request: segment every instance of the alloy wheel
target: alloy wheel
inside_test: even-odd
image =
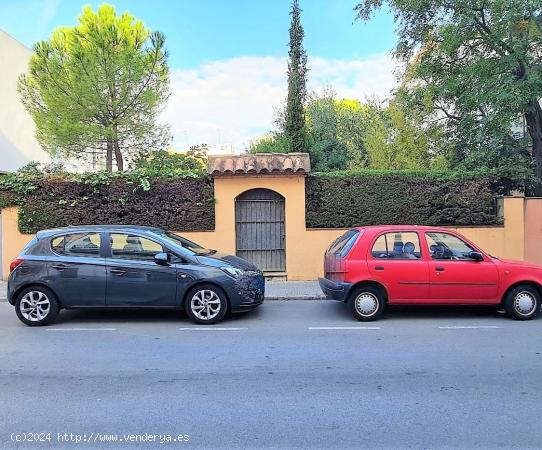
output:
[[[32,322],[38,322],[44,319],[49,313],[51,305],[48,297],[42,291],[30,291],[24,295],[20,302],[20,312],[24,318]]]
[[[198,319],[206,321],[213,319],[220,313],[221,307],[221,301],[218,295],[213,290],[198,290],[193,296],[191,300],[191,310]]]

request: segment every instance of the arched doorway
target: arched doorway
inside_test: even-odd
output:
[[[247,191],[237,197],[235,203],[236,237],[236,255],[248,260],[265,272],[284,272],[286,268],[285,247],[285,206],[284,197],[272,190],[259,188]]]

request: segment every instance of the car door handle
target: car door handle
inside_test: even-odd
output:
[[[383,266],[375,266],[375,270],[381,271],[385,269],[384,268]]]
[[[110,272],[117,275],[121,276],[125,274],[126,272],[126,270],[122,269],[118,269],[112,268],[114,269],[110,269]]]
[[[65,265],[61,264],[55,264],[50,267],[59,271],[64,271],[67,267]]]
[[[441,272],[445,270],[444,267],[438,266],[434,269],[438,272]]]

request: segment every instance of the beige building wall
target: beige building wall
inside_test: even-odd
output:
[[[8,171],[15,170],[32,160],[44,162],[49,160],[48,156],[41,148],[34,136],[35,129],[33,121],[22,105],[17,90],[17,81],[20,75],[28,70],[28,64],[32,51],[0,29],[0,171]]]

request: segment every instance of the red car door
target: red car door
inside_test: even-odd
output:
[[[393,231],[380,234],[371,245],[367,259],[369,270],[373,278],[383,284],[386,288],[390,303],[414,303],[427,301],[429,294],[429,274],[428,261],[424,257],[420,243],[420,237],[417,232],[409,231]]]
[[[482,304],[489,304],[498,303],[498,269],[492,260],[464,240],[454,234],[443,232],[426,232],[425,236],[430,257],[429,264],[429,276],[430,282],[429,293],[432,302],[441,303]],[[473,257],[472,252],[476,252],[484,259],[478,260]]]

